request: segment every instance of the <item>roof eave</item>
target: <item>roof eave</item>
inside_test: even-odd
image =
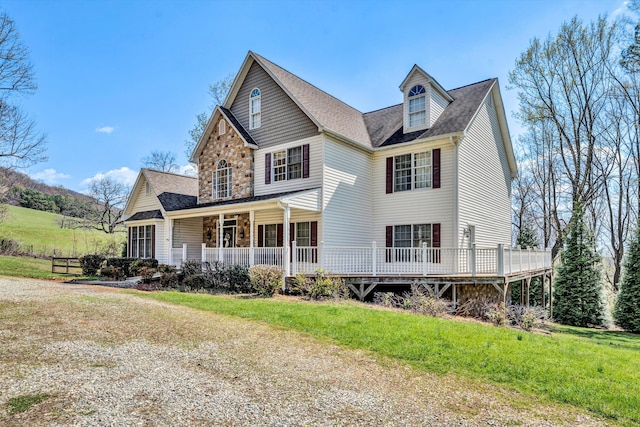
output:
[[[464,131],[458,131],[449,133],[436,135],[423,138],[418,138],[414,140],[390,145],[386,146],[382,146],[375,148],[375,151],[383,151],[392,149],[400,147],[404,147],[415,144],[431,142],[444,139],[449,140],[453,137],[460,137],[464,136]]]

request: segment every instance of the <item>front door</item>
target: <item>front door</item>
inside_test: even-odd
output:
[[[222,235],[223,239],[222,244],[224,248],[232,248],[236,246],[236,227],[235,225],[233,226],[227,226],[223,227],[223,231]]]

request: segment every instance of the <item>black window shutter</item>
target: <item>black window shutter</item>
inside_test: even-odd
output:
[[[302,172],[302,177],[305,178],[309,178],[309,148],[310,148],[309,144],[304,144],[302,147],[303,166],[302,167],[303,171]]]
[[[432,174],[433,174],[432,178],[433,188],[441,188],[441,181],[440,177],[441,173],[441,149],[433,149],[433,167]]]
[[[386,226],[385,234],[385,238],[386,242],[385,243],[386,251],[386,262],[392,262],[393,258],[392,256],[393,252],[392,248],[393,246],[393,226]]]
[[[283,224],[277,224],[277,247],[282,247],[284,246],[283,231]]]
[[[392,157],[387,157],[386,160],[386,194],[394,193],[393,192],[393,166],[394,158]]]
[[[258,241],[258,247],[264,247],[264,225],[258,225],[258,238],[257,243]]]
[[[265,156],[265,184],[270,184],[271,182],[271,153],[266,153]]]
[[[432,224],[432,247],[437,248],[441,248],[441,226],[438,222],[437,224]],[[440,263],[440,249],[434,249],[433,251],[434,253],[432,258],[434,263]]]
[[[312,221],[310,227],[311,225],[311,233],[310,244],[312,247],[316,247],[318,242],[317,242],[318,222],[316,221]]]

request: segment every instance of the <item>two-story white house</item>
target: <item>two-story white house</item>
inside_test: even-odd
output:
[[[155,256],[160,262],[178,265],[186,258],[247,264],[268,263],[280,264],[289,275],[319,267],[344,275],[428,275],[511,272],[514,264],[511,253],[498,248],[511,246],[511,184],[517,169],[497,78],[489,79],[448,91],[417,64],[400,83],[399,104],[364,114],[252,51],[248,53],[223,104],[215,108],[190,160],[197,165],[198,179],[165,174],[170,177],[160,181],[161,172],[142,170],[125,209],[129,234],[129,255],[142,257]],[[535,263],[546,263],[546,254],[536,253]]]

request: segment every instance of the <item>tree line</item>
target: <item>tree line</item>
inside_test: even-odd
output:
[[[602,271],[609,290],[614,294],[620,291],[623,281],[625,250],[636,237],[640,197],[640,24],[634,26],[628,18],[612,20],[605,17],[586,23],[576,17],[562,25],[556,34],[551,34],[544,40],[534,38],[527,49],[517,58],[514,69],[509,73],[509,86],[518,90],[519,108],[516,115],[527,131],[518,140],[520,174],[513,187],[514,227],[516,241],[534,240],[537,245],[551,248],[554,258],[564,250],[562,261],[554,287],[558,297],[556,317],[566,323],[583,326],[603,324],[605,307],[601,293]],[[640,12],[640,1],[630,2],[630,10]],[[608,267],[603,269],[599,252],[604,255]]]

